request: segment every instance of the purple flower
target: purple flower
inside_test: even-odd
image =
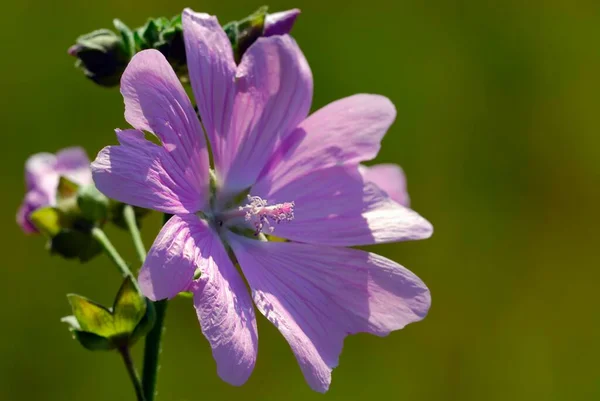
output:
[[[301,51],[291,37],[278,35],[258,39],[247,51],[238,66],[234,62],[231,45],[215,17],[184,10],[183,23],[189,73],[202,124],[176,75],[159,51],[147,50],[135,55],[122,77],[121,89],[125,102],[125,118],[135,129],[116,131],[120,145],[105,147],[91,166],[97,187],[108,196],[129,204],[174,214],[159,233],[142,268],[138,281],[145,295],[153,300],[175,297],[180,291],[191,291],[202,330],[211,345],[221,379],[238,386],[247,380],[255,364],[258,338],[253,304],[287,339],[311,388],[321,392],[327,391],[346,335],[364,331],[381,336],[425,317],[430,305],[430,294],[424,283],[404,267],[379,255],[345,247],[428,238],[433,227],[417,213],[390,199],[377,185],[364,178],[357,165],[376,156],[382,138],[395,117],[395,108],[387,98],[375,95],[356,95],[337,101],[308,116],[313,90],[311,71]],[[150,131],[162,142],[161,147],[145,139],[143,131]],[[214,174],[209,168],[209,158],[203,128],[211,146]],[[237,261],[250,287],[252,297],[235,265]],[[271,233],[290,242],[265,241]]]
[[[31,156],[27,161],[25,167],[25,174],[27,193],[17,213],[17,222],[26,234],[38,233],[37,228],[30,222],[29,215],[38,208],[55,205],[58,182],[61,175],[80,185],[87,185],[92,183],[92,179],[89,160],[84,150],[78,146],[60,150],[56,155],[48,153],[39,153]]]

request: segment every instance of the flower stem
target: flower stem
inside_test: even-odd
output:
[[[164,329],[164,322],[167,305],[167,300],[163,300],[154,303],[156,315],[155,325],[146,336],[144,352],[144,361],[142,381],[143,390],[147,401],[154,401],[156,390],[156,386],[159,363],[159,357],[161,350],[161,342]]]
[[[168,301],[165,299],[154,303],[156,318],[154,326],[146,336],[144,352],[144,363],[142,377],[142,384],[146,401],[154,401],[156,393],[156,387],[159,364],[159,358],[161,350],[162,335],[164,330],[164,322]],[[163,218],[163,226],[172,216],[164,213]]]
[[[137,399],[139,401],[146,401],[143,391],[142,386],[140,381],[131,356],[129,348],[127,346],[119,348],[119,352],[123,359],[126,368],[135,390]]]
[[[91,235],[98,241],[106,253],[114,263],[120,271],[123,277],[133,276],[127,264],[120,255],[110,241],[102,229],[95,227],[91,229]]]
[[[139,229],[136,220],[135,211],[131,205],[125,205],[123,211],[124,219],[127,225],[129,230],[132,237],[133,243],[141,263],[143,264],[145,260],[147,252],[143,243]]]

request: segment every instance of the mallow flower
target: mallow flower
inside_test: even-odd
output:
[[[406,268],[382,256],[348,247],[427,238],[432,234],[432,226],[418,214],[390,198],[376,183],[386,171],[369,178],[369,169],[358,164],[377,155],[382,137],[395,118],[395,106],[383,96],[361,94],[338,100],[308,116],[314,85],[306,59],[293,39],[285,34],[258,39],[245,53],[239,65],[235,63],[230,42],[215,17],[186,10],[182,14],[189,75],[200,118],[172,69],[159,51],[147,50],[136,54],[122,76],[121,90],[125,103],[125,119],[135,128],[116,132],[120,145],[103,148],[91,166],[97,188],[119,201],[173,215],[159,233],[139,274],[139,284],[144,294],[152,300],[171,298],[183,291],[191,291],[202,331],[210,343],[220,377],[235,386],[245,383],[255,366],[258,342],[254,305],[286,338],[309,385],[316,391],[327,391],[346,335],[362,332],[383,336],[425,317],[430,305],[430,294],[424,283]],[[145,138],[144,130],[157,136],[160,146]]]
[[[80,185],[87,185],[92,183],[92,178],[89,158],[83,149],[79,147],[70,147],[53,154],[44,152],[32,155],[26,162],[25,167],[26,194],[22,203],[18,210],[16,218],[18,223],[24,232],[30,234],[39,232],[29,219],[30,213],[42,207],[56,205],[57,188],[61,175]]]

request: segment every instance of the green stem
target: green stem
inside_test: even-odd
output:
[[[167,300],[163,300],[154,303],[156,318],[155,324],[151,330],[147,335],[145,342],[144,355],[144,361],[142,381],[143,390],[147,401],[154,401],[156,390],[156,386],[159,363],[159,357],[161,350],[161,342],[164,329],[164,322],[167,305]]]
[[[133,362],[130,352],[129,348],[125,346],[118,349],[122,357],[128,373],[134,387],[136,395],[138,401],[146,401],[143,391],[142,386]]]
[[[154,326],[146,336],[144,352],[144,363],[142,377],[142,384],[146,401],[154,401],[156,393],[156,387],[159,364],[159,357],[161,350],[162,335],[164,330],[164,322],[168,303],[166,299],[154,303],[156,318]],[[172,216],[164,213],[163,218],[163,226]]]
[[[100,243],[106,253],[114,263],[120,271],[124,277],[133,276],[127,264],[120,255],[110,241],[102,229],[95,227],[91,230],[92,236]]]
[[[132,237],[133,243],[141,263],[143,264],[145,260],[147,252],[143,243],[140,231],[137,224],[136,219],[134,208],[130,205],[125,205],[123,211],[124,219],[127,225],[129,230]]]

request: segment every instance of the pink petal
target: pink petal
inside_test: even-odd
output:
[[[253,298],[260,312],[279,329],[290,345],[311,388],[322,393],[328,390],[331,379],[331,370],[337,365],[345,335],[363,332],[383,336],[408,324],[423,319],[427,313],[430,305],[430,294],[424,283],[410,271],[392,261],[378,255],[357,250],[296,243],[262,242],[230,234],[228,238],[253,292]]]
[[[190,101],[177,76],[163,55],[157,50],[144,50],[134,56],[123,74],[121,81],[121,92],[125,101],[125,118],[134,128],[154,133],[161,141],[166,153],[197,192],[207,198],[209,181],[208,153],[201,125]]]
[[[275,149],[307,115],[312,98],[312,75],[307,62],[294,40],[286,35],[259,39],[247,50],[236,70],[230,43],[215,17],[186,10],[183,15],[184,31],[190,76],[202,120],[211,144],[217,175],[225,192],[232,193],[245,189],[253,183]]]
[[[54,204],[59,177],[55,169],[56,161],[56,156],[50,153],[43,152],[35,154],[29,157],[25,165],[25,177],[28,192],[33,190],[44,194],[48,199],[49,204]]]
[[[263,36],[267,37],[275,35],[282,35],[286,34],[290,32],[294,24],[296,19],[300,13],[300,9],[292,9],[284,11],[268,14],[265,19],[264,29]]]
[[[406,207],[410,207],[410,199],[406,187],[406,178],[404,172],[398,165],[392,164],[380,164],[372,166],[359,166],[360,171],[365,181],[370,182],[376,185],[381,189],[393,200]]]
[[[220,25],[216,17],[201,13],[196,13],[189,9],[184,9],[182,19],[187,61],[191,84],[202,121],[211,145],[214,162],[219,173],[223,170],[223,153],[233,151],[227,147],[227,136],[230,129],[235,92],[235,76],[236,66],[230,41]]]
[[[101,150],[91,167],[95,183],[99,190],[109,197],[128,204],[172,214],[194,213],[202,208],[204,194],[200,193],[196,182],[190,180],[174,161],[165,149],[146,140],[142,132],[134,130],[116,131],[121,146],[108,146]]]
[[[174,297],[179,293],[188,289],[193,280],[200,252],[200,247],[207,238],[212,234],[206,224],[196,216],[191,214],[173,216],[162,228],[149,251],[138,277],[140,288],[145,296],[154,301]]]
[[[234,385],[241,385],[246,381],[254,368],[258,341],[256,323],[252,302],[243,280],[233,265],[218,236],[205,221],[192,214],[173,216],[163,228],[152,247],[139,275],[139,283],[144,295],[153,300],[172,298],[180,292],[191,289],[194,293],[194,303],[203,333],[211,345],[220,378]],[[201,275],[197,281],[193,281],[194,273],[199,267]]]
[[[38,230],[28,217],[31,213],[39,208],[50,205],[50,201],[47,195],[36,190],[32,190],[27,193],[17,212],[16,219],[18,224],[26,234],[33,234],[38,233]]]
[[[251,374],[255,364],[258,345],[258,339],[255,315],[251,298],[244,282],[231,261],[218,236],[212,232],[199,244],[201,255],[199,266],[202,272],[194,290],[194,302],[203,333],[211,345],[214,359],[217,363],[218,374],[224,381],[237,386],[244,384]]]
[[[369,182],[365,182],[356,167],[331,167],[298,177],[293,181],[284,180],[285,186],[263,180],[251,189],[251,194],[268,200],[271,205],[286,202],[295,202],[294,220],[276,225],[273,235],[301,242],[340,246],[349,246],[422,239],[430,237],[433,229],[430,223],[415,212],[393,201],[375,185]]]
[[[246,52],[237,71],[237,90],[232,127],[228,140],[228,147],[236,149],[236,153],[223,152],[230,167],[225,178],[225,187],[232,192],[242,190],[253,184],[275,150],[307,116],[311,105],[313,88],[312,74],[305,58],[295,41],[288,35],[258,39]]]
[[[90,161],[87,154],[83,148],[79,147],[71,147],[63,149],[56,154],[56,163],[55,168],[57,173],[64,176],[80,185],[88,185],[92,183],[92,178],[90,165]]]
[[[333,102],[314,113],[302,122],[292,137],[294,141],[286,143],[275,154],[275,159],[270,162],[269,170],[261,180],[277,181],[281,184],[292,182],[302,176],[314,171],[335,166],[350,165],[356,165],[360,162],[374,158],[380,149],[380,142],[395,118],[396,112],[394,105],[387,98],[377,95],[359,94]]]

